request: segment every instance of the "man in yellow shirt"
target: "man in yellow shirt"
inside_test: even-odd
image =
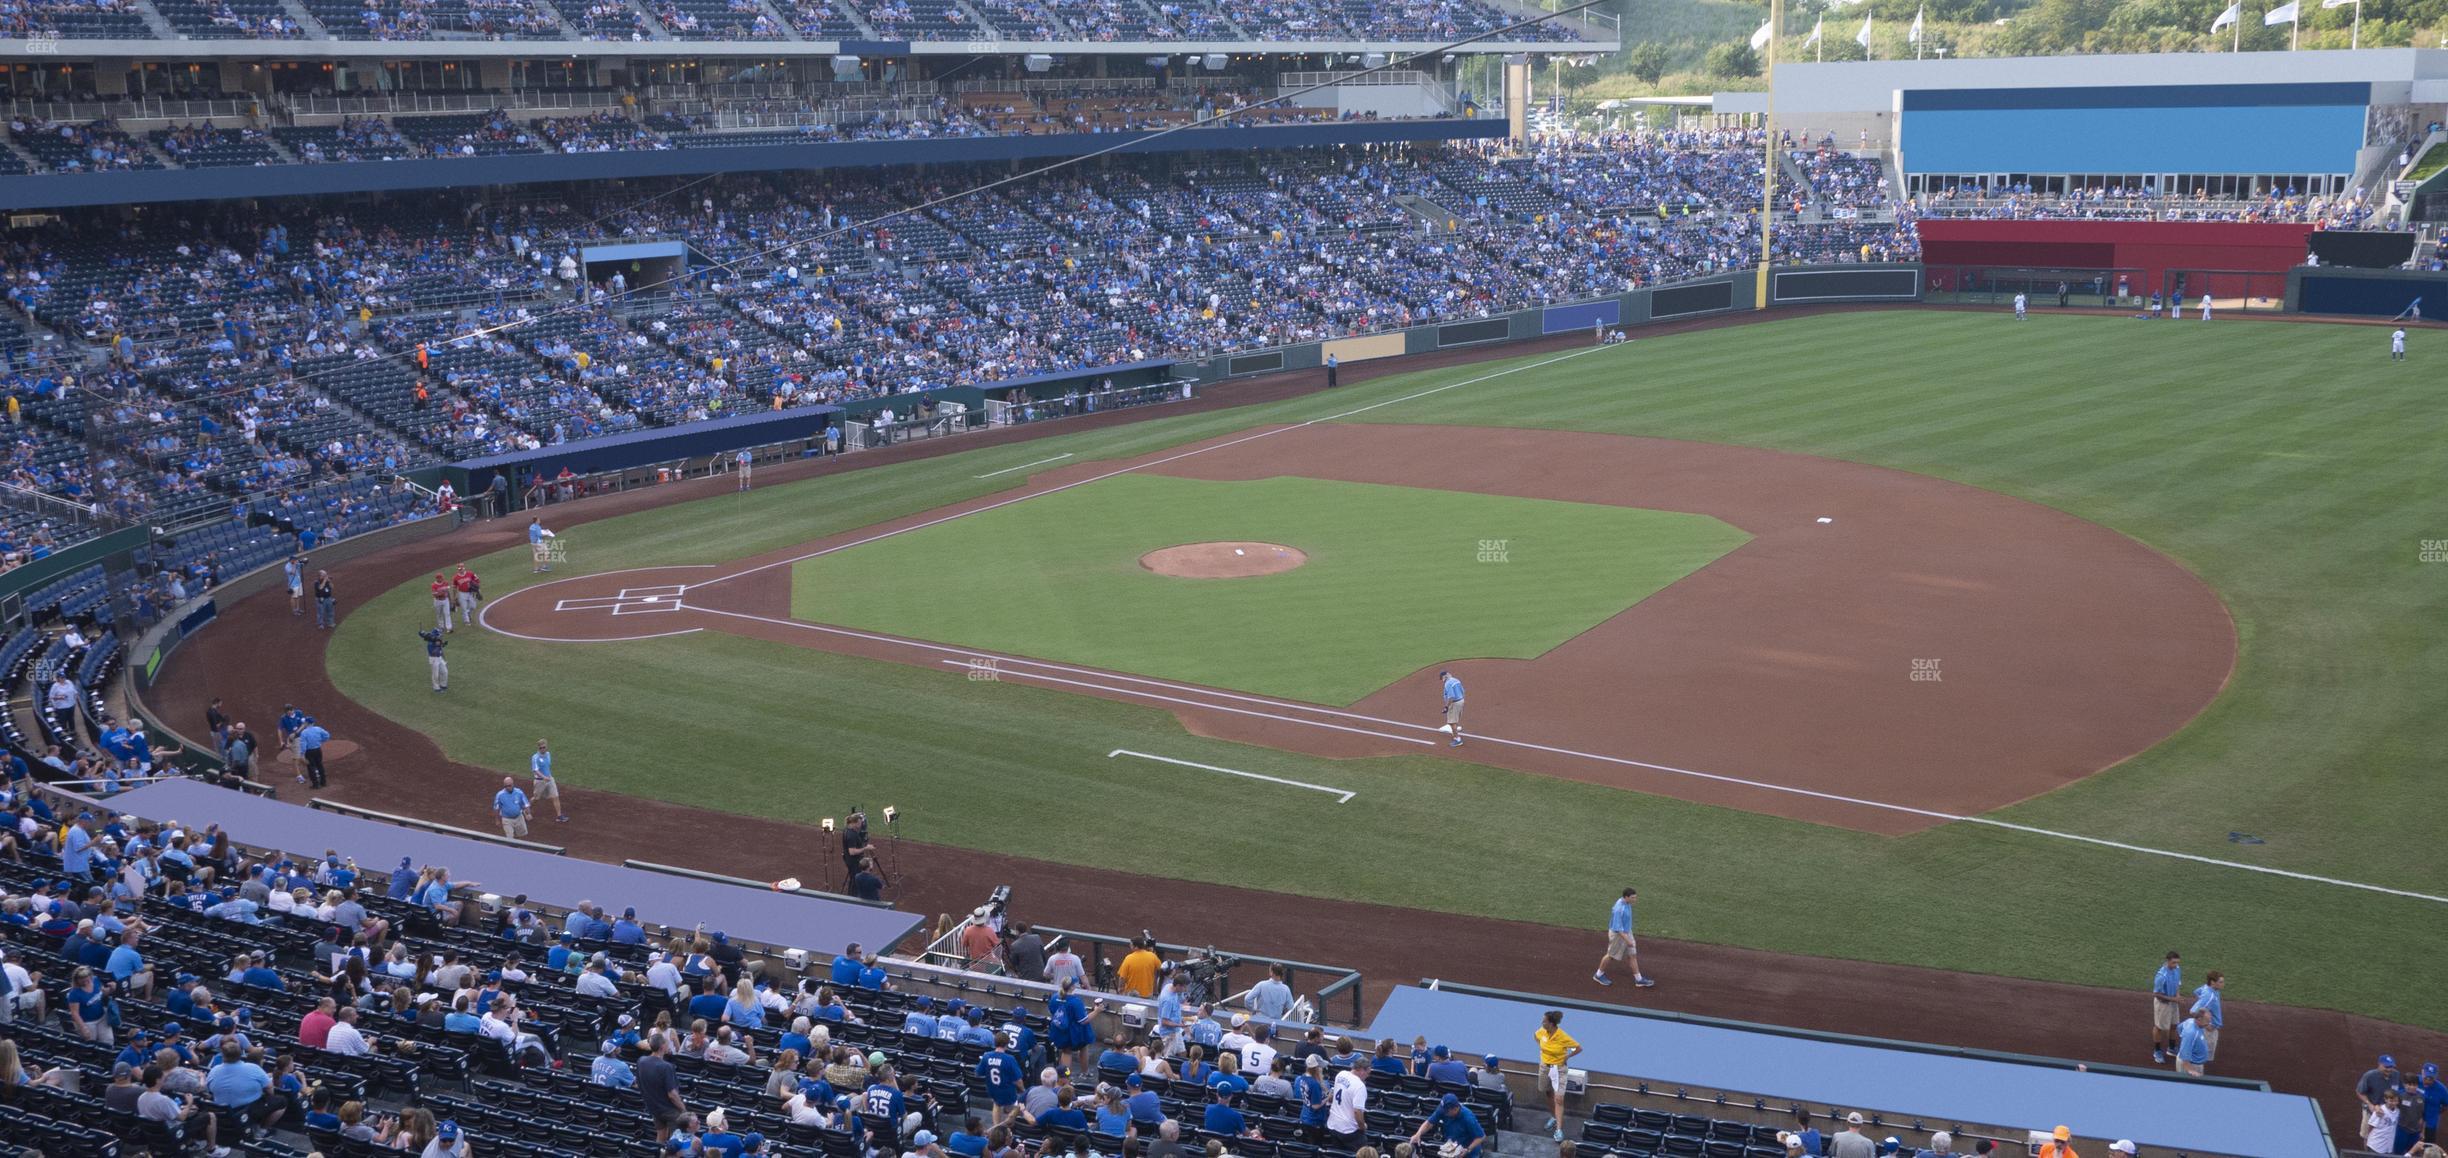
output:
[[[1549,1010],[1543,1016],[1542,1025],[1534,1032],[1539,1054],[1539,1082],[1550,1095],[1553,1137],[1560,1141],[1564,1136],[1563,1119],[1567,1070],[1570,1060],[1583,1050],[1582,1046],[1561,1028],[1562,1010]]]
[[[1149,938],[1134,939],[1134,948],[1117,966],[1117,976],[1121,992],[1127,995],[1145,998],[1153,997],[1156,992],[1160,961]]]

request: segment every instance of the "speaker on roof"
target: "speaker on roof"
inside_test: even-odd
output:
[[[837,55],[832,58],[832,68],[837,80],[858,78],[861,71],[861,59],[854,55]]]
[[[1050,55],[1042,54],[1026,54],[1023,61],[1025,69],[1030,72],[1040,73],[1049,72],[1054,62]]]
[[[1227,67],[1228,59],[1226,55],[1212,53],[1204,56],[1203,65],[1208,71],[1222,71]]]
[[[1362,58],[1362,63],[1365,68],[1374,69],[1383,67],[1387,61],[1386,55],[1382,53],[1367,53]]]

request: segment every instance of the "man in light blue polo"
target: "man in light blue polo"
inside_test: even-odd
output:
[[[1448,670],[1440,670],[1442,700],[1445,724],[1441,730],[1451,734],[1451,746],[1459,747],[1463,744],[1462,717],[1465,695],[1463,683]]]
[[[2208,1013],[2205,1036],[2207,1055],[2205,1062],[2215,1059],[2223,1024],[2222,994],[2224,982],[2223,972],[2213,970],[2207,974],[2205,984],[2196,990],[2194,1003],[2188,1011],[2189,1014]]]
[[[1609,963],[1624,962],[1631,966],[1636,987],[1653,987],[1656,983],[1642,974],[1638,964],[1634,909],[1638,896],[1636,888],[1626,887],[1612,907],[1608,924],[1606,949],[1593,975],[1594,981],[1603,986],[1610,986],[1614,983],[1609,974]]]
[[[1163,1050],[1167,1055],[1181,1051],[1185,1030],[1184,1003],[1175,980],[1168,970],[1156,1000],[1157,1020],[1156,1034],[1163,1044]]]
[[[2155,973],[2152,984],[2153,1049],[2152,1054],[2154,1064],[2168,1064],[2167,1052],[2183,1010],[2181,979],[2181,955],[2172,948],[2165,956],[2163,964]]]
[[[513,778],[505,776],[502,781],[502,787],[495,795],[492,806],[500,821],[505,838],[518,839],[524,838],[527,831],[527,823],[525,817],[529,803],[527,795],[517,787]]]
[[[531,517],[530,527],[526,530],[534,565],[532,573],[545,573],[550,571],[549,560],[549,549],[545,544],[546,540],[555,537],[551,531],[541,526],[540,517]]]
[[[314,717],[306,716],[294,742],[306,767],[304,778],[313,789],[321,789],[327,785],[327,775],[324,763],[324,746],[330,738],[330,733],[318,723]]]

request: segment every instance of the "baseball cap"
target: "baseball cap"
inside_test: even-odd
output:
[[[931,1131],[921,1130],[913,1138],[913,1145],[919,1148],[935,1145],[937,1138]]]
[[[166,1024],[163,1028],[163,1032],[165,1036],[177,1036],[183,1032],[183,1027],[179,1022],[173,1021]]]
[[[1449,1093],[1441,1097],[1438,1110],[1440,1114],[1457,1108],[1460,1100],[1454,1095]]]
[[[610,1039],[606,1039],[600,1043],[600,1052],[607,1056],[615,1054],[619,1048],[618,1043]]]
[[[2137,1154],[2137,1145],[2132,1140],[2119,1140],[2112,1143],[2109,1148],[2112,1152],[2130,1155]]]
[[[867,1060],[868,1064],[871,1068],[887,1064],[888,1059],[881,1050],[869,1053]]]
[[[1483,1065],[1489,1069],[1495,1069],[1500,1065],[1500,1060],[1497,1055],[1491,1054],[1482,1056]]]
[[[1776,1139],[1780,1145],[1791,1148],[1800,1146],[1802,1141],[1800,1135],[1790,1132],[1779,1132]]]
[[[1432,1048],[1431,1053],[1432,1058],[1439,1059],[1449,1058],[1450,1054],[1448,1047],[1443,1045],[1437,1045]]]
[[[753,1151],[764,1145],[765,1139],[760,1132],[749,1132],[743,1136],[742,1140],[745,1148],[749,1151]]]
[[[2396,1062],[2392,1054],[2381,1054],[2378,1059],[2378,1064],[2380,1068],[2396,1068]]]
[[[1858,1112],[1853,1112],[1848,1114],[1846,1120],[1849,1125],[1862,1125],[1865,1121],[1864,1117]]]
[[[2439,1071],[2438,1063],[2425,1063],[2421,1071],[2423,1077],[2427,1079],[2436,1077]]]
[[[1141,1088],[1144,1084],[1140,1075],[1134,1073],[1127,1078],[1125,1084],[1129,1087],[1135,1089]]]
[[[453,1142],[457,1140],[460,1134],[460,1128],[453,1118],[442,1122],[438,1125],[436,1137],[440,1140],[446,1142]]]
[[[2056,1141],[2068,1141],[2071,1137],[2070,1127],[2061,1124],[2055,1127],[2052,1136]]]
[[[1241,1027],[1247,1025],[1250,1019],[1248,1013],[1236,1013],[1232,1016],[1230,1024],[1235,1027]]]
[[[1901,1142],[1899,1138],[1894,1136],[1890,1136],[1882,1140],[1880,1147],[1881,1153],[1893,1154],[1901,1148]]]

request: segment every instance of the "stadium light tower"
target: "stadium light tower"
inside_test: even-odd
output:
[[[1772,223],[1776,190],[1776,138],[1774,128],[1774,75],[1782,26],[1783,0],[1771,0],[1767,43],[1763,74],[1767,92],[1764,117],[1764,171],[1760,223],[1760,256],[1755,295],[1755,309],[1766,310],[1769,304],[1771,251],[1773,231]]]

